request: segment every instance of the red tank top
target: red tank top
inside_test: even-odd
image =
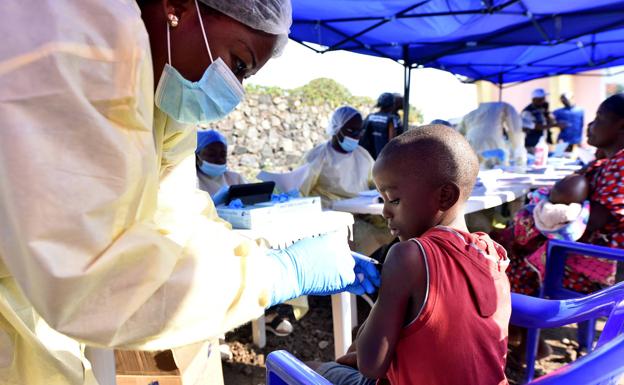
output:
[[[507,349],[508,325],[511,312],[510,288],[505,272],[508,262],[505,250],[483,233],[468,234],[446,227],[439,226],[428,231],[420,238],[411,240],[419,245],[427,263],[429,287],[425,304],[418,317],[402,330],[387,376],[392,385],[455,385],[476,384],[485,385],[508,384],[504,372]]]

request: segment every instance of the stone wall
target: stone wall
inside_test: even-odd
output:
[[[260,170],[275,171],[290,171],[300,163],[305,153],[318,144],[328,139],[325,130],[329,117],[335,109],[331,102],[310,104],[297,95],[283,91],[280,96],[247,91],[245,101],[224,120],[218,122],[212,127],[221,131],[228,138],[228,167],[244,175],[248,180],[253,181]],[[366,117],[374,108],[374,100],[365,100],[366,104],[351,103]]]

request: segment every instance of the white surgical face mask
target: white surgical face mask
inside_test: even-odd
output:
[[[168,62],[164,68],[155,93],[155,103],[158,108],[177,121],[190,124],[203,124],[222,119],[230,113],[244,99],[244,89],[234,74],[221,58],[213,59],[206,36],[197,0],[195,0],[199,19],[205,43],[211,62],[200,80],[196,82],[192,82],[184,78],[171,64],[171,57],[169,24],[167,24],[167,34]]]

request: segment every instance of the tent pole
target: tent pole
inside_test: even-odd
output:
[[[502,101],[503,85],[502,78],[502,74],[499,74],[498,84],[499,90],[499,96],[498,101],[500,102]]]
[[[404,62],[404,82],[403,105],[403,128],[406,132],[409,128],[409,99],[411,84],[411,66]]]

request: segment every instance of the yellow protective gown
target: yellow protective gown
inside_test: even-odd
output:
[[[225,223],[218,219],[208,194],[197,190],[193,151],[195,147],[195,129],[174,123],[153,107],[154,86],[148,36],[134,1],[81,2],[66,0],[29,0],[3,3],[5,13],[10,15],[0,26],[0,32],[7,38],[0,52],[0,262],[0,384],[95,384],[80,342],[98,346],[138,349],[166,349],[207,339],[263,313],[274,279],[271,259],[252,243],[235,235]]]
[[[526,163],[526,153],[524,150],[524,140],[525,136],[522,130],[522,121],[518,113],[513,106],[504,102],[489,102],[480,104],[478,108],[464,116],[459,125],[459,131],[464,135],[475,151],[479,154],[484,151],[494,149],[502,149],[508,154],[507,159],[513,159],[517,164]],[[508,139],[505,138],[504,133],[507,134]]]
[[[372,169],[375,162],[370,155],[363,147],[359,146],[352,152],[347,154],[339,152],[332,148],[331,140],[318,145],[306,154],[304,162],[309,165],[308,176],[300,188],[301,194],[305,196],[321,196],[323,208],[330,208],[333,200],[353,198],[360,192],[368,190],[374,185],[372,178]]]

